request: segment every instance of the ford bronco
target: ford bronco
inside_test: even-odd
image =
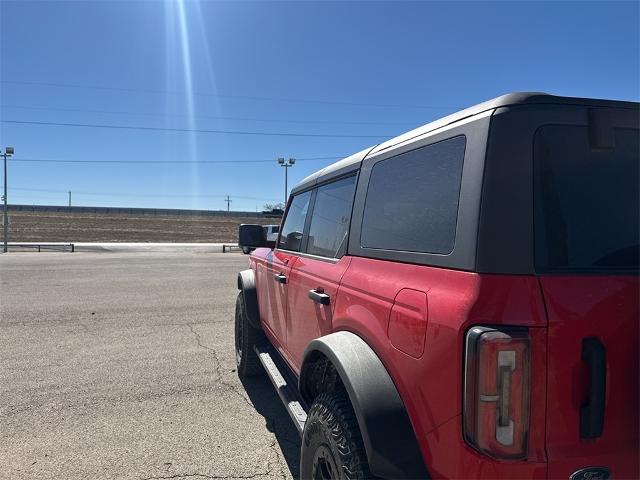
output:
[[[291,192],[277,242],[268,241],[261,226],[242,225],[239,244],[252,249],[249,268],[239,274],[235,326],[235,344],[239,376],[268,374],[302,437],[300,468],[301,478],[557,478],[576,479],[638,478],[639,196],[639,104],[630,102],[571,98],[534,93],[509,94],[449,116],[341,160],[304,179]]]

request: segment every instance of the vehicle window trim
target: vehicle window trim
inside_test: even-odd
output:
[[[341,176],[332,178],[315,186],[312,198],[313,202],[313,205],[310,204],[310,209],[307,216],[308,226],[305,222],[305,232],[304,249],[303,253],[311,258],[318,259],[323,259],[339,261],[344,256],[348,255],[348,247],[350,239],[350,233],[356,195],[358,184],[358,180],[359,168],[358,170],[349,172]],[[330,257],[307,253],[309,233],[318,189],[324,186],[346,179],[354,176],[354,184],[353,197],[351,202],[351,206],[349,222],[347,229],[346,247],[342,256],[340,257]],[[308,215],[310,211],[312,215]]]
[[[363,160],[357,185],[347,254],[353,256],[468,271],[474,271],[476,267],[476,249],[478,234],[483,177],[491,119],[491,115],[487,114],[467,121],[462,121],[403,143],[399,146],[383,150]],[[377,163],[420,148],[453,138],[464,135],[466,143],[463,161],[454,247],[450,254],[442,254],[368,248],[360,246],[364,208],[372,167]]]
[[[275,250],[294,256],[299,257],[306,258],[310,259],[334,264],[339,262],[342,258],[333,258],[320,256],[311,254],[304,252],[295,252],[287,250],[276,248]]]
[[[311,195],[303,229],[303,235],[301,243],[301,247],[299,253],[306,253],[308,244],[310,226],[312,217],[312,213],[314,208],[317,194],[317,188],[315,188],[311,191]]]
[[[303,228],[303,235],[301,241],[301,247],[299,251],[295,251],[280,247],[280,241],[283,228],[280,229],[274,250],[291,253],[299,253],[306,249],[306,238],[308,235],[308,224],[310,217],[310,213],[315,200],[315,191],[312,189],[297,192],[295,195],[291,194],[288,200],[287,206],[281,224],[282,227],[284,227],[292,203],[294,198],[311,191],[311,196],[305,217],[305,220]]]
[[[462,164],[460,170],[460,186],[458,191],[457,204],[455,219],[455,226],[453,238],[453,244],[451,248],[448,252],[434,252],[415,250],[394,249],[366,246],[362,246],[362,226],[360,233],[360,246],[365,249],[370,250],[395,251],[400,252],[426,254],[445,256],[450,255],[455,247],[455,243],[457,234],[457,225],[460,205],[462,182],[462,172],[466,150],[467,137],[463,134],[460,134],[426,145],[401,153],[395,155],[376,162],[372,165],[367,186],[367,195],[365,195],[365,202],[363,206],[363,213],[361,223],[364,224],[364,214],[366,210],[366,206],[370,185],[371,187],[371,177],[374,172],[376,166],[384,162],[392,160],[403,155],[411,153],[421,149],[437,145],[460,138],[464,139],[464,148],[462,154]]]

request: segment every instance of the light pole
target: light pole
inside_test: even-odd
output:
[[[3,207],[3,251],[5,254],[8,250],[8,209],[7,186],[7,158],[14,154],[14,147],[6,147],[4,153],[2,154],[4,159],[4,184]]]
[[[284,204],[285,208],[287,203],[288,197],[288,168],[292,167],[295,164],[296,160],[295,158],[290,158],[286,161],[282,156],[277,159],[279,165],[285,168],[285,187]]]

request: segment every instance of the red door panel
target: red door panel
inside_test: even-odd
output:
[[[285,251],[277,250],[266,250],[257,256],[257,289],[260,315],[263,323],[274,344],[281,354],[286,355],[284,348],[286,344],[287,298],[289,286],[288,278],[292,267],[297,257]],[[276,280],[276,275],[282,275],[287,279],[286,283],[281,283]]]
[[[540,280],[548,312],[548,343],[547,428],[546,439],[549,462],[549,476],[567,478],[578,469],[588,466],[604,466],[610,468],[612,478],[638,478],[638,410],[639,406],[638,387],[639,281],[637,276],[544,276]],[[589,403],[592,386],[589,366],[582,359],[584,338],[594,338],[603,345],[606,359],[606,380],[603,430],[598,438],[581,438],[580,409]]]
[[[332,314],[340,281],[350,262],[350,257],[343,257],[336,262],[328,260],[300,256],[291,270],[290,277],[288,302],[290,310],[290,315],[287,325],[287,349],[293,361],[294,370],[299,373],[304,351],[311,340],[332,332]],[[321,289],[329,296],[330,305],[322,305],[309,298],[309,291]]]

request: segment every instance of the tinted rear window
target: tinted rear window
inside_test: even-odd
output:
[[[364,210],[361,235],[361,246],[367,248],[441,254],[450,254],[454,247],[461,179],[465,147],[465,136],[459,136],[414,150],[376,163],[371,172]]]
[[[590,147],[588,128],[579,126],[545,126],[538,130],[535,139],[535,225],[536,241],[535,254],[538,271],[561,270],[638,270],[639,226],[639,131],[629,129],[615,129],[615,148],[595,149]]]

